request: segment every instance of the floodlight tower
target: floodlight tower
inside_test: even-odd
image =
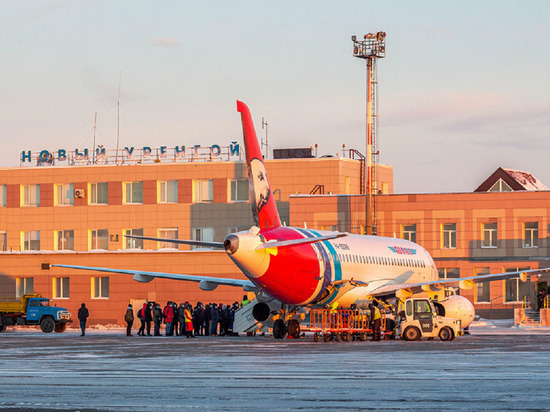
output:
[[[386,33],[381,31],[376,33],[371,33],[364,35],[364,40],[358,40],[356,36],[352,36],[354,47],[353,56],[366,60],[367,73],[366,116],[367,120],[366,135],[366,164],[365,173],[366,217],[365,234],[369,235],[376,234],[374,229],[375,208],[373,195],[375,176],[375,170],[374,166],[378,153],[376,149],[376,130],[377,110],[376,97],[377,93],[376,66],[377,58],[385,58],[386,43],[385,45]]]

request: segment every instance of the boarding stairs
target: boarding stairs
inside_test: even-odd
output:
[[[273,327],[273,319],[271,315],[265,322],[260,322],[255,319],[253,315],[253,308],[258,303],[257,299],[253,299],[250,303],[236,311],[234,319],[233,328],[233,333],[244,333],[269,332],[269,329]],[[269,299],[264,301],[270,308],[271,312],[280,310],[281,303],[273,299]]]

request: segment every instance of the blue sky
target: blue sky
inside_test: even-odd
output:
[[[18,165],[21,150],[64,149],[92,147],[94,112],[98,112],[97,143],[115,149],[118,83],[121,78],[120,146],[224,145],[242,139],[240,119],[235,107],[236,98],[248,103],[260,135],[262,116],[269,122],[270,148],[319,146],[319,155],[340,153],[342,144],[365,152],[365,63],[353,57],[351,36],[384,30],[387,34],[387,57],[379,62],[379,137],[380,161],[394,166],[395,192],[471,192],[499,166],[530,171],[550,187],[550,169],[546,165],[550,156],[550,1],[337,1],[220,2],[162,1],[43,1],[3,3],[1,16],[0,135],[5,145],[0,154],[0,167]]]

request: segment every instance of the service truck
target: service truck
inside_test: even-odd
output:
[[[39,293],[26,294],[20,298],[0,298],[0,333],[8,326],[21,325],[40,325],[41,329],[44,333],[50,333],[54,331],[58,333],[65,331],[67,324],[71,322],[71,313],[64,308],[50,306],[50,300],[41,296]]]
[[[432,301],[426,298],[409,298],[403,303],[399,303],[398,315],[396,318],[396,335],[402,339],[410,341],[419,340],[422,338],[433,338],[438,337],[443,341],[450,341],[460,334],[461,330],[461,324],[460,320],[439,316],[437,311]]]

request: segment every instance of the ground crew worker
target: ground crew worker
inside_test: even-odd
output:
[[[372,324],[373,336],[372,340],[375,341],[380,341],[381,339],[381,330],[380,332],[381,324],[381,315],[380,311],[377,306],[373,305],[372,301],[368,306],[370,310]]]
[[[245,295],[244,294],[243,299],[241,303],[241,307],[243,307],[250,303],[249,299],[248,301],[248,297],[249,296]]]

